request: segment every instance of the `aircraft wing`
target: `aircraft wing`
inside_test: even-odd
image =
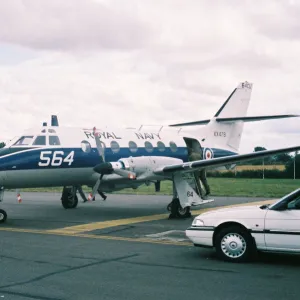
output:
[[[233,155],[225,157],[216,158],[205,160],[201,160],[189,162],[173,165],[167,165],[158,169],[154,171],[154,173],[160,175],[173,173],[178,172],[193,172],[202,169],[208,169],[213,168],[218,166],[222,166],[234,163],[247,161],[251,160],[270,156],[282,153],[287,153],[294,152],[300,150],[300,146],[294,147],[284,148],[272,150],[268,150],[255,152],[244,154],[237,155]]]

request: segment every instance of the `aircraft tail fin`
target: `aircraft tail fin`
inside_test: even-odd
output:
[[[238,152],[244,125],[244,123],[251,98],[252,88],[253,84],[246,82],[241,82],[233,91],[214,116],[207,125],[205,129],[205,144],[216,145],[223,149],[228,149],[235,152]],[[238,118],[234,120],[233,118]]]
[[[235,116],[242,116],[242,117],[246,116],[250,100],[252,89],[252,84],[247,82],[242,82],[234,89],[227,99],[219,109],[214,116],[213,119],[230,117]],[[183,123],[173,124],[168,126],[175,127],[182,126],[205,125],[210,123],[212,119],[205,119],[205,120]]]
[[[250,101],[252,89],[253,84],[247,82],[242,82],[235,88],[227,99],[219,109],[214,116],[214,120],[219,123],[230,123],[239,121],[246,122],[250,122],[279,119],[295,117],[299,117],[299,115],[290,114],[278,115],[249,116],[246,116],[248,108]],[[203,119],[205,120],[200,120],[189,122],[173,124],[169,125],[171,127],[182,127],[189,126],[206,125],[210,123],[212,119]]]
[[[213,118],[209,119],[185,123],[168,125],[174,127],[180,127],[200,125],[207,125],[202,133],[201,141],[207,145],[216,145],[221,148],[230,150],[236,152],[238,152],[245,122],[251,122],[295,117],[299,117],[299,115],[275,115],[253,116],[246,116],[251,98],[253,84],[246,81],[247,82],[242,82],[235,88],[227,99],[215,114]]]

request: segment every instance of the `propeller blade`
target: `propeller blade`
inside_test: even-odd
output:
[[[103,175],[101,175],[98,179],[94,187],[93,188],[92,192],[89,194],[88,199],[89,201],[93,199],[95,196],[95,195],[97,192],[101,182]]]
[[[100,140],[99,135],[96,131],[96,127],[94,127],[93,130],[93,134],[95,138],[97,149],[99,154],[102,158],[103,162],[105,162],[105,144]],[[103,143],[104,147],[102,145]]]

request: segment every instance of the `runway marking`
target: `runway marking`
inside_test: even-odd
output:
[[[51,230],[46,230],[47,232],[54,233],[63,233],[74,234],[86,232],[113,227],[132,224],[146,222],[159,220],[164,219],[168,217],[168,214],[160,214],[156,215],[144,216],[139,217],[122,219],[113,220],[98,222],[72,226],[62,228]]]
[[[153,234],[148,234],[144,236],[147,238],[151,238],[157,240],[162,240],[166,241],[166,240],[170,241],[179,242],[186,242],[190,240],[186,237],[185,232],[184,230],[168,230],[170,231],[166,231]],[[173,234],[177,235],[177,237],[172,237]]]
[[[43,230],[27,229],[14,228],[4,227],[0,227],[0,231],[12,232],[23,233],[28,233],[37,234],[48,235],[61,236],[76,237],[94,239],[110,240],[121,241],[133,242],[144,243],[160,244],[165,245],[188,246],[192,246],[194,245],[190,242],[179,242],[175,241],[159,240],[155,240],[147,238],[131,238],[127,237],[111,236],[102,235],[88,234],[71,234],[60,232],[52,232]]]
[[[158,214],[156,215],[145,216],[130,218],[113,220],[98,222],[89,223],[87,224],[70,226],[62,228],[50,230],[46,230],[46,232],[53,233],[66,233],[70,235],[98,230],[105,229],[118,226],[127,225],[146,222],[160,220],[168,218],[169,214]],[[253,202],[238,204],[231,205],[218,207],[209,208],[205,208],[198,210],[192,210],[192,214],[198,215],[204,212],[210,211],[222,208],[227,208],[239,206],[260,205],[271,203],[276,200],[272,199],[268,200]]]
[[[160,214],[156,215],[144,216],[140,217],[123,219],[99,222],[81,225],[67,227],[58,229],[50,230],[29,229],[19,228],[0,227],[0,231],[23,233],[40,234],[45,235],[64,236],[84,238],[95,239],[110,240],[143,243],[180,246],[188,246],[193,247],[193,244],[189,240],[185,241],[165,240],[160,239],[142,238],[135,238],[115,236],[99,235],[87,233],[83,233],[85,232],[117,226],[152,221],[168,218],[169,214]],[[191,211],[196,215],[208,211],[216,210],[216,209],[233,207],[238,206],[260,205],[267,204],[274,202],[273,198],[270,200],[260,201],[217,207],[200,209]]]
[[[148,237],[156,238],[160,238],[170,234],[175,233],[181,234],[185,232],[182,230],[171,230],[167,231],[161,232],[158,233],[145,235]]]

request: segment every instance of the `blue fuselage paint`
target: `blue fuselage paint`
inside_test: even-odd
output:
[[[98,153],[96,148],[92,148],[89,153],[84,152],[81,148],[46,147],[40,148],[20,148],[8,148],[0,150],[0,171],[26,170],[43,169],[53,169],[92,168],[96,165],[102,162],[102,160]],[[160,151],[154,148],[152,152],[147,152],[146,149],[141,147],[135,152],[131,152],[129,148],[120,148],[119,152],[114,154],[110,147],[106,149],[105,154],[106,162],[115,162],[122,158],[146,156],[162,156],[175,158],[183,160],[184,162],[188,161],[187,147],[178,147],[177,151],[173,152],[170,147],[166,147],[164,151]],[[50,164],[47,166],[39,166],[41,159],[41,153],[47,151],[61,151],[65,154],[62,155],[63,159],[74,150],[73,162],[69,165],[68,162],[63,162],[58,166],[54,166]],[[209,148],[212,150],[214,158],[223,157],[238,154],[227,150],[215,148]]]

